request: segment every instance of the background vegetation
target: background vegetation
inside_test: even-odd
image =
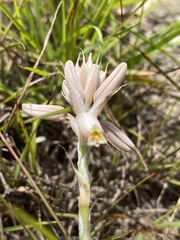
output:
[[[179,211],[180,203],[179,195],[180,191],[180,155],[179,151],[180,127],[180,91],[179,71],[180,65],[180,21],[179,16],[180,8],[176,1],[140,0],[77,0],[57,1],[16,0],[12,1],[0,1],[0,129],[1,133],[0,150],[0,219],[1,239],[66,239],[61,229],[62,223],[74,240],[78,239],[77,220],[77,183],[67,154],[76,164],[76,138],[66,124],[54,123],[38,120],[32,121],[21,111],[21,102],[46,103],[62,105],[68,107],[61,94],[61,89],[63,65],[68,58],[75,62],[82,48],[86,56],[92,51],[94,62],[98,58],[103,70],[108,63],[108,74],[119,63],[123,61],[128,62],[128,73],[124,82],[126,86],[107,104],[101,118],[110,118],[126,132],[138,148],[149,170],[145,170],[137,154],[133,152],[127,154],[118,152],[106,145],[92,151],[90,168],[93,180],[92,213],[92,229],[93,239],[134,239],[138,240],[161,239],[180,239],[180,215]]]

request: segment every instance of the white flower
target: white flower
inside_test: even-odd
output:
[[[119,64],[110,75],[106,79],[106,70],[104,71],[100,70],[98,63],[93,64],[92,59],[90,54],[86,63],[83,55],[83,62],[81,67],[79,67],[79,57],[75,66],[71,60],[67,61],[65,65],[65,79],[62,85],[63,95],[67,101],[68,101],[76,115],[81,112],[85,112],[90,111],[97,116],[98,116],[100,112],[106,103],[110,96],[112,96],[120,86],[125,76],[127,69],[127,64],[123,63]]]
[[[65,64],[64,72],[65,78],[62,85],[62,94],[71,107],[75,115],[75,117],[68,113],[59,114],[45,118],[48,120],[57,121],[68,120],[71,127],[80,140],[85,142],[89,146],[94,146],[98,147],[100,144],[104,144],[108,141],[118,149],[125,151],[129,151],[135,147],[129,138],[119,129],[113,124],[109,122],[102,122],[100,123],[97,117],[110,97],[118,91],[127,71],[127,67],[126,63],[120,63],[106,79],[106,70],[102,71],[97,63],[92,63],[92,55],[90,54],[86,63],[84,55],[83,56],[83,61],[81,67],[79,65],[79,57],[75,65],[69,59]],[[29,116],[39,116],[46,113],[51,113],[57,110],[63,110],[63,107],[59,106],[49,105],[27,104],[23,104],[22,108]]]

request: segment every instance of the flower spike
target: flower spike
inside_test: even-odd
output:
[[[88,166],[89,162],[88,156],[90,147],[94,146],[98,147],[102,144],[109,142],[118,149],[126,152],[136,149],[134,145],[128,137],[123,132],[110,122],[100,122],[98,119],[99,114],[110,97],[120,90],[122,82],[125,76],[127,69],[126,63],[120,63],[106,79],[107,67],[103,72],[97,62],[95,63],[92,62],[92,54],[90,53],[86,62],[84,54],[81,66],[79,66],[79,56],[75,65],[70,59],[65,63],[64,72],[64,76],[65,78],[62,84],[62,94],[69,104],[74,115],[67,113],[63,113],[63,106],[30,104],[23,104],[22,108],[29,116],[38,116],[47,120],[56,121],[68,120],[71,127],[78,139],[77,150],[78,157],[77,168],[72,164],[73,168],[78,180],[79,192],[78,206],[79,210],[78,218],[79,220],[79,239],[84,240],[91,240],[90,225],[90,212],[91,180]],[[62,114],[53,115],[53,112],[57,111],[62,110]]]

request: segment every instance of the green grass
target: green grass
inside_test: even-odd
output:
[[[94,62],[98,57],[103,70],[108,63],[108,75],[117,64],[123,61],[128,62],[128,73],[125,80],[126,85],[121,91],[111,99],[102,115],[102,118],[110,117],[126,131],[139,150],[149,170],[145,171],[143,166],[136,153],[124,154],[112,151],[107,146],[102,150],[93,149],[94,159],[98,157],[97,161],[92,161],[91,171],[95,186],[99,186],[99,193],[93,193],[92,202],[92,235],[98,239],[110,240],[115,239],[158,239],[161,234],[172,239],[179,239],[180,225],[178,218],[179,214],[180,165],[179,146],[180,133],[179,128],[180,87],[178,71],[180,64],[178,52],[180,29],[180,22],[173,14],[169,14],[166,19],[157,13],[156,7],[163,10],[164,6],[161,1],[148,1],[128,0],[120,1],[96,0],[52,1],[24,1],[0,1],[0,130],[2,134],[9,142],[0,141],[0,169],[1,173],[0,196],[0,202],[2,226],[1,239],[24,236],[30,239],[60,239],[66,231],[70,231],[70,235],[76,236],[77,230],[76,213],[76,191],[68,187],[69,181],[63,174],[69,174],[71,181],[73,177],[72,169],[63,150],[59,150],[59,146],[65,149],[69,155],[73,152],[75,139],[68,127],[64,125],[58,125],[36,119],[29,120],[21,109],[21,103],[30,102],[42,104],[49,103],[68,107],[61,94],[61,84],[63,80],[63,64],[69,59],[75,61],[82,49],[87,56],[92,51]],[[100,189],[106,189],[110,191],[109,181],[114,181],[118,179],[125,182],[121,189],[121,194],[111,203],[106,192],[101,203],[98,204]],[[61,165],[62,171],[54,187],[53,174],[49,176],[47,181],[46,171],[51,168],[51,161],[57,161],[57,167]],[[132,212],[141,209],[143,217],[136,219]],[[143,212],[144,208],[152,209],[148,222],[146,222],[147,213]],[[126,174],[115,175],[118,168],[126,170]],[[50,153],[46,158],[48,167],[44,164],[43,151]],[[39,207],[42,218],[34,210],[31,204]],[[123,224],[123,217],[131,223],[126,229]],[[107,170],[110,175],[103,174],[103,186],[100,173]],[[56,151],[60,152],[61,162],[57,160]],[[37,137],[44,137],[41,143],[37,143]],[[39,144],[45,144],[42,152]],[[23,201],[25,195],[29,204]],[[155,215],[152,208],[158,210]],[[102,152],[107,152],[109,159]],[[70,201],[74,207],[69,208]]]

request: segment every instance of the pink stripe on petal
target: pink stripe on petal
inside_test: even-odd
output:
[[[130,149],[124,142],[120,141],[120,139],[115,135],[111,132],[106,132],[105,135],[107,139],[113,146],[122,151],[127,152],[131,151],[131,147]]]
[[[34,104],[28,103],[30,104],[22,104],[22,108],[28,115],[32,117],[41,116],[41,115],[51,113],[58,110],[63,110],[64,108],[60,106],[52,105],[46,105]],[[58,114],[53,116],[47,117],[46,117],[43,119],[54,121],[58,121],[66,119],[67,115],[67,113],[61,113],[63,114]]]
[[[135,146],[129,138],[118,128],[113,124],[112,123],[107,121],[108,122],[101,122],[101,126],[102,125],[107,138],[115,147],[124,151],[129,151],[135,148]]]
[[[86,84],[87,72],[87,68],[85,63],[84,60],[82,66],[78,69],[77,70],[79,74],[79,80],[81,84],[83,91],[84,89]]]
[[[100,98],[94,103],[89,111],[89,112],[93,113],[97,118],[100,113],[102,109],[106,103],[109,99],[110,97],[108,93],[107,95]]]
[[[65,77],[66,81],[72,85],[73,85],[75,89],[76,88],[82,98],[84,99],[84,95],[83,90],[81,85],[80,80],[75,67],[72,61],[68,60],[65,64],[65,70],[64,68]]]
[[[73,110],[75,114],[80,114],[78,113],[83,112],[85,111],[85,107],[84,102],[79,93],[75,87],[72,85],[70,83],[68,87],[70,92],[69,91],[69,96],[71,103],[70,103]]]
[[[95,102],[100,98],[104,96],[110,92],[112,92],[119,87],[123,80],[125,76],[127,69],[127,65],[126,63],[122,63],[120,64],[119,64],[109,76],[110,77],[107,77],[97,90],[94,95],[94,102]]]
[[[62,94],[63,96],[70,105],[71,103],[69,96],[69,88],[67,86],[67,82],[65,79],[62,83]]]
[[[90,110],[90,112],[97,116],[99,115],[102,109],[103,109],[105,105],[111,97],[123,87],[123,85],[113,91],[108,93],[105,95],[99,98],[92,106]]]
[[[87,76],[85,90],[84,89],[85,99],[85,104],[86,108],[89,108],[92,103],[93,97],[95,92],[97,88],[98,80],[98,66],[95,64],[93,64],[91,68],[90,67],[89,72]]]

